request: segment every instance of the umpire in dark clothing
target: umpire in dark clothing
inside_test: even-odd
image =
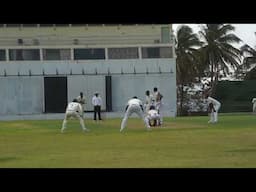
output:
[[[92,103],[94,107],[94,120],[96,120],[96,114],[98,114],[98,119],[101,120],[102,120],[101,117],[101,110],[102,100],[98,92],[96,92],[93,97],[92,99]]]

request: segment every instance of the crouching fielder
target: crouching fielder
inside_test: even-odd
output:
[[[134,113],[135,113],[141,118],[142,118],[148,130],[149,128],[150,130],[150,127],[148,123],[144,117],[143,116],[143,110],[142,101],[138,99],[137,98],[136,96],[134,97],[128,101],[125,111],[125,114],[121,124],[121,127],[120,132],[122,132],[122,131],[126,126],[127,121],[130,116]]]
[[[66,109],[65,117],[63,121],[61,132],[63,133],[66,128],[67,120],[72,117],[79,119],[81,127],[82,127],[83,131],[89,131],[86,127],[85,129],[84,122],[82,116],[83,113],[81,104],[79,103],[78,103],[77,99],[74,99],[73,101],[69,103]]]
[[[160,125],[161,116],[160,115],[157,110],[156,111],[154,106],[150,106],[150,108],[146,115],[145,120],[146,118],[147,124],[149,124],[151,127],[151,123],[149,123],[153,121],[154,122],[154,126],[159,125]]]
[[[221,103],[215,99],[206,95],[207,98],[208,108],[210,112],[210,121],[209,119],[208,123],[214,123],[218,122],[218,112],[221,106]]]

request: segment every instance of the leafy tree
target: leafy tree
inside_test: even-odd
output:
[[[256,70],[256,66],[255,66],[252,68],[251,69],[252,65],[256,63],[256,50],[249,46],[250,45],[244,44],[240,49],[242,53],[244,59],[243,60],[242,65],[238,68],[236,72],[237,76],[241,76],[240,77],[245,79],[248,80],[256,79],[256,75],[255,74]]]
[[[232,33],[235,29],[232,25],[228,24],[208,24],[200,26],[203,28],[198,32],[203,40],[204,44],[202,48],[202,54],[204,54],[205,62],[205,68],[211,78],[211,86],[213,90],[219,80],[220,72],[225,76],[230,73],[230,67],[236,69],[240,65],[241,61],[241,53],[239,49],[235,48],[232,44],[234,43],[238,43],[242,40]]]
[[[195,54],[199,51],[196,48],[201,46],[202,44],[197,36],[190,27],[185,25],[182,25],[178,27],[175,41],[175,50],[177,57],[176,61],[177,67],[177,75],[178,93],[179,105],[180,103],[179,110],[182,115],[183,110],[183,106],[185,95],[185,86],[196,80],[194,79],[199,75],[198,58]]]

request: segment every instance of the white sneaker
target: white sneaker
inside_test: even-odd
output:
[[[90,130],[86,128],[87,129],[83,129],[84,132],[90,132]]]

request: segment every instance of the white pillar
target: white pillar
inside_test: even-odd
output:
[[[71,53],[70,57],[71,56],[70,58],[73,62],[74,58],[74,48],[69,49],[71,50],[70,55]]]
[[[142,59],[142,47],[140,47],[142,46],[138,47],[139,59]]]
[[[108,57],[108,48],[105,48],[105,60],[106,60],[110,59]]]
[[[9,61],[9,49],[5,49],[6,61]]]
[[[41,48],[39,49],[40,53],[40,61],[43,61],[43,49]]]

